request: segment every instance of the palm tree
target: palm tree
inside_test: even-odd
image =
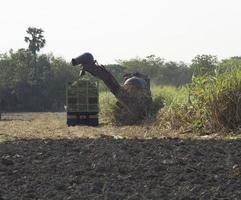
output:
[[[33,54],[34,58],[33,73],[33,77],[35,77],[36,73],[36,66],[37,52],[39,52],[41,48],[43,48],[45,46],[46,40],[44,38],[43,33],[44,31],[40,28],[29,27],[26,32],[30,35],[29,37],[25,37],[25,42],[29,43],[28,50]]]

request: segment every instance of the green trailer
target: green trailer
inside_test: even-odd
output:
[[[79,80],[72,83],[68,83],[66,88],[66,100],[67,122],[67,126],[83,125],[98,126],[99,124],[98,114],[99,112],[99,84],[97,80],[96,81],[88,80]]]

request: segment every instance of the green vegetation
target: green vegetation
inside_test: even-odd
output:
[[[214,74],[214,72],[218,64],[218,61],[216,56],[208,55],[197,55],[192,61],[191,67],[194,76],[201,76],[209,74]]]
[[[184,132],[195,131],[208,133],[226,130],[239,130],[241,123],[241,57],[234,57],[220,61],[219,62],[216,56],[208,55],[197,55],[192,61],[190,65],[180,62],[167,61],[154,55],[150,55],[145,58],[136,58],[128,60],[121,60],[116,64],[110,64],[105,66],[116,78],[122,85],[124,73],[139,72],[147,75],[151,78],[152,94],[156,106],[159,111],[156,117],[155,123],[159,128],[180,130]],[[15,51],[11,50],[8,52],[0,55],[0,110],[7,111],[63,111],[65,103],[65,91],[66,83],[78,79],[79,73],[79,68],[70,66],[70,63],[61,58],[57,58],[50,54],[38,54],[39,50],[44,47],[46,41],[44,38],[42,29],[32,28],[28,28],[25,40],[28,44],[28,49],[21,48]],[[102,82],[100,82],[100,89],[101,93],[100,97],[101,117],[106,123],[114,122],[112,112],[116,102],[115,97],[109,92]]]
[[[192,73],[192,69],[182,62],[178,63],[173,61],[165,62],[165,60],[155,56],[156,55],[151,55],[144,58],[146,59],[137,58],[124,61],[119,61],[120,63],[124,68],[126,73],[136,72],[137,71],[144,74],[149,76],[152,82],[153,83],[159,85],[169,85],[178,87],[187,83],[191,82]]]
[[[164,109],[160,111],[159,122],[161,126],[177,129],[184,131],[195,131],[209,133],[225,130],[225,131],[238,130],[241,124],[241,65],[240,58],[235,57],[225,60],[216,67],[213,73],[204,73],[204,75],[198,75],[193,77],[191,83],[178,90],[173,96],[173,101],[167,105]],[[173,94],[170,90],[168,93]],[[170,99],[167,96],[166,99]]]
[[[38,55],[35,64],[33,56],[28,50],[20,49],[16,52],[10,51],[9,53],[1,55],[0,64],[0,106],[1,110],[8,111],[54,111],[63,110],[63,102],[65,102],[65,83],[68,81],[72,81],[76,79],[78,75],[78,69],[70,66],[67,62],[60,58],[56,58],[52,55]],[[33,75],[33,63],[37,72],[37,76]]]
[[[16,51],[11,50],[7,53],[0,55],[0,110],[7,111],[57,111],[64,110],[65,94],[65,84],[78,78],[78,68],[71,67],[64,59],[55,57],[51,54],[42,54],[38,55],[37,53],[45,44],[45,40],[42,34],[44,30],[35,28],[28,28],[27,33],[31,35],[24,40],[29,43],[28,49],[20,49]]]
[[[39,54],[40,49],[44,47],[46,43],[42,29],[31,27],[27,29],[27,36],[23,39],[29,44],[27,49],[22,48],[15,51],[11,49],[8,53],[0,54],[0,110],[7,111],[63,111],[65,103],[65,91],[66,83],[78,79],[79,73],[79,68],[77,67],[70,66],[69,62],[61,58],[57,58],[52,54]],[[124,61],[119,61],[119,64],[110,64],[105,66],[115,77],[122,85],[123,81],[123,75],[126,73],[138,71],[149,76],[153,83],[158,84],[178,86],[182,85],[191,81],[191,69],[183,63],[167,62],[160,58],[152,55],[143,59],[137,58]],[[107,91],[106,86],[100,81],[100,91]],[[87,78],[92,78],[89,74]]]
[[[152,96],[157,109],[166,110],[170,108],[175,104],[180,101],[182,102],[187,96],[186,90],[184,88],[180,89],[177,88],[173,86],[163,86],[153,85],[151,88]],[[116,101],[115,97],[109,92],[101,92],[100,94],[101,116],[104,120],[105,122],[109,123],[113,123],[114,121],[113,114],[112,114]]]
[[[238,131],[241,125],[241,57],[234,57],[229,59],[224,60],[216,65],[212,72],[207,66],[206,70],[200,70],[201,73],[192,77],[192,82],[181,87],[152,85],[152,95],[155,103],[160,109],[154,124],[159,126],[160,129],[175,129],[184,132],[189,132],[210,133],[224,131]],[[109,93],[101,93],[102,114],[108,122],[112,122],[111,110],[115,103],[114,97]]]

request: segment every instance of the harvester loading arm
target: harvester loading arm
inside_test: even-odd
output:
[[[81,64],[83,67],[82,71],[86,71],[93,75],[93,76],[98,78],[104,82],[105,84],[116,97],[118,98],[118,94],[120,90],[121,86],[120,85],[111,73],[102,65],[100,65],[96,64],[96,61],[94,60],[92,55],[88,53],[86,53],[76,58],[72,59],[72,64],[75,65]]]

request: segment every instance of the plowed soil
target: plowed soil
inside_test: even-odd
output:
[[[156,128],[148,127],[113,127],[103,125],[97,128],[87,127],[66,127],[65,122],[65,115],[53,113],[31,114],[27,113],[4,116],[4,120],[0,122],[0,200],[51,199],[57,200],[100,199],[116,200],[129,199],[181,199],[185,200],[192,199],[241,199],[241,140],[208,136],[195,138],[191,135],[183,135],[178,138],[176,134],[160,133]]]

